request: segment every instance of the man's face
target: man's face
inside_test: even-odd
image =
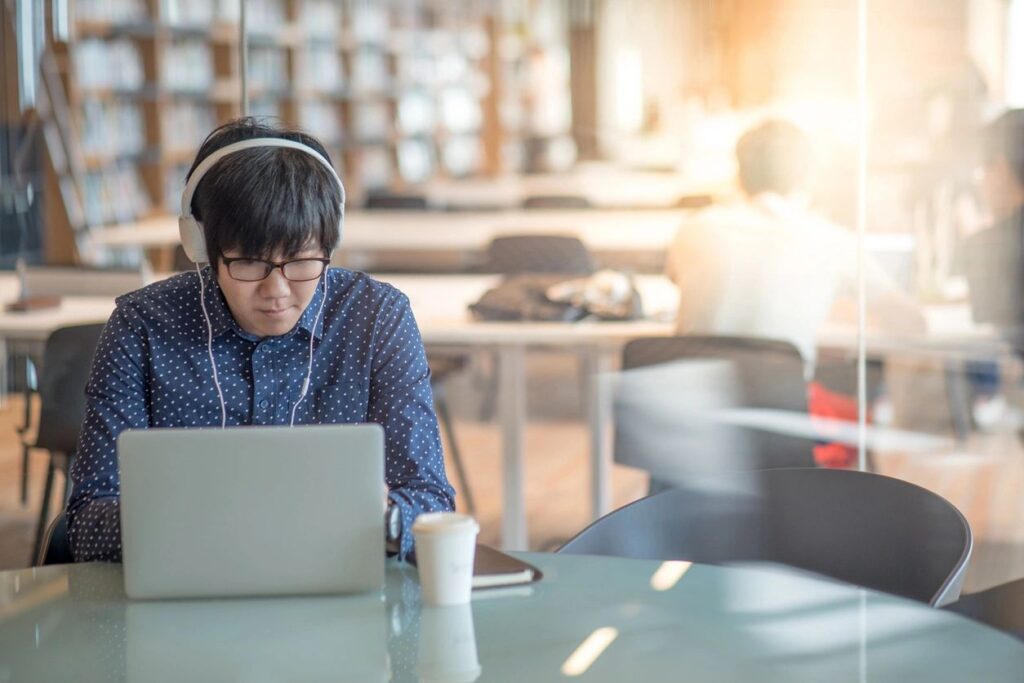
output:
[[[275,268],[265,279],[253,282],[236,280],[230,276],[228,266],[223,259],[218,259],[218,282],[234,319],[243,330],[259,337],[277,336],[285,334],[293,328],[312,299],[321,279],[298,282],[288,281],[280,268]],[[277,252],[269,259],[276,262],[306,258],[321,258],[326,257],[322,249],[306,249],[288,260]],[[227,258],[240,258],[244,255],[231,249],[222,255]]]

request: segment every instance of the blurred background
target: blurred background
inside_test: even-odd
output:
[[[1019,337],[1024,193],[1024,62],[1024,0],[380,0],[246,0],[169,0],[0,0],[0,266],[8,269],[5,302],[57,295],[68,318],[42,320],[43,312],[3,313],[6,400],[0,414],[0,567],[26,566],[38,525],[60,508],[62,464],[34,445],[46,335],[61,323],[103,321],[115,294],[31,280],[42,271],[139,272],[144,281],[190,265],[176,254],[176,216],[186,172],[199,145],[212,128],[246,112],[302,128],[323,140],[349,191],[349,213],[337,264],[391,279],[410,295],[430,353],[452,479],[481,522],[485,542],[551,550],[610,507],[723,470],[799,465],[869,469],[929,488],[954,503],[971,523],[976,544],[965,593],[1024,577],[1024,409]],[[565,312],[505,311],[522,326],[490,328],[466,307],[510,276],[526,272],[550,277],[537,292],[550,303],[552,283],[575,280],[584,321],[554,332],[537,325]],[[527,243],[505,261],[495,237],[575,238],[576,253],[546,241]],[[632,286],[643,305],[631,315],[609,312]],[[651,337],[681,340],[675,347],[627,344]],[[500,356],[513,345],[523,357]]]

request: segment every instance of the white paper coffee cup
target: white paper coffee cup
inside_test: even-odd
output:
[[[423,513],[416,520],[413,526],[422,599],[424,604],[438,606],[464,604],[470,601],[476,540],[480,525],[470,516],[453,512]]]

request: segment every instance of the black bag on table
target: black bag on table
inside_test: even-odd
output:
[[[540,321],[573,322],[589,317],[606,320],[631,320],[643,317],[640,297],[630,277],[614,271],[602,271],[586,278],[568,278],[564,275],[540,274],[527,274],[510,276],[497,286],[486,291],[470,308],[476,318],[488,321]],[[618,286],[618,294],[610,295],[601,285],[609,285],[609,278]]]

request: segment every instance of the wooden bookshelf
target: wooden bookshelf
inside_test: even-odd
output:
[[[322,139],[345,181],[354,205],[371,191],[415,192],[418,186],[431,181],[486,177],[520,169],[521,153],[509,153],[529,135],[524,116],[508,118],[508,102],[529,97],[521,84],[530,33],[521,17],[508,21],[502,4],[342,0],[248,0],[248,84],[251,115],[273,115]],[[55,47],[63,56],[64,78],[74,131],[82,146],[85,174],[82,190],[86,228],[177,211],[185,173],[202,139],[214,127],[242,114],[237,0],[89,0],[75,3],[71,39]]]

